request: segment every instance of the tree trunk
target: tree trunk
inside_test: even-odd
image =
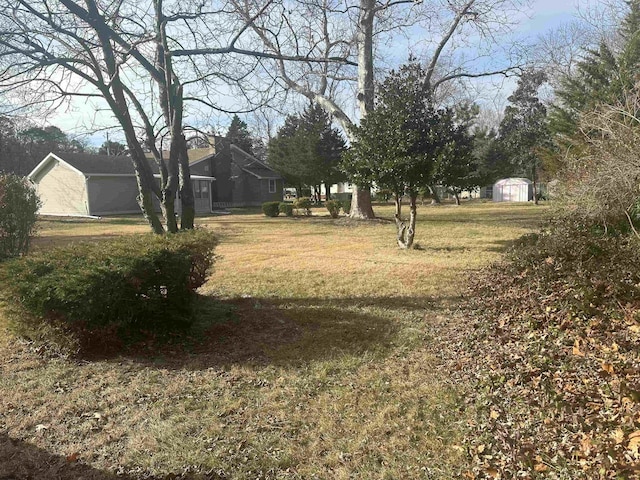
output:
[[[360,0],[360,8],[357,33],[358,57],[358,87],[357,99],[359,106],[361,119],[374,109],[374,73],[373,50],[373,38],[376,0]],[[371,193],[369,187],[354,185],[351,205],[350,218],[369,219],[375,218],[371,202]]]
[[[461,202],[460,201],[460,197],[458,192],[456,191],[453,192],[455,200],[457,206],[460,206]]]
[[[112,46],[109,30],[99,12],[95,1],[87,2],[87,17],[95,20],[93,26],[96,33],[110,80],[110,84],[102,87],[103,95],[124,131],[127,144],[130,150],[139,194],[137,199],[144,217],[149,223],[154,233],[160,234],[164,233],[164,228],[154,208],[153,201],[154,195],[158,197],[160,193],[151,169],[137,138],[135,128],[129,112],[129,108],[124,91],[124,87],[120,78],[115,53]],[[65,3],[66,8],[72,8],[78,5]],[[82,19],[85,15],[79,15]]]
[[[417,213],[417,195],[412,193],[410,196],[410,216],[409,225],[407,233],[406,244],[406,248],[408,249],[412,248],[414,242],[415,232]]]
[[[400,218],[401,198],[397,194],[395,202],[396,208],[395,218],[397,229],[397,242],[399,247],[403,249],[411,249],[414,241],[417,212],[417,194],[413,193],[410,196],[410,216],[408,225]]]
[[[181,146],[178,159],[179,163],[180,196],[181,204],[181,217],[180,226],[181,230],[194,229],[195,213],[195,203],[193,190],[193,186],[191,181],[186,140],[183,135],[180,135],[180,140]],[[208,190],[211,196],[211,184]]]
[[[401,217],[401,210],[402,206],[401,201],[402,196],[395,194],[394,198],[394,202],[395,208],[394,217],[397,229],[397,243],[400,248],[405,248],[405,240],[406,226]]]
[[[141,175],[136,171],[136,178],[138,185],[139,194],[137,198],[138,203],[142,211],[144,217],[150,225],[154,233],[159,234],[164,234],[164,228],[159,218],[154,209],[153,198],[154,194],[151,190],[146,188],[141,181]]]
[[[430,185],[429,188],[432,197],[431,204],[432,205],[439,205],[441,204],[441,200],[439,196],[435,187],[435,186]]]
[[[331,199],[330,186],[326,181],[325,183],[325,200],[328,201]]]
[[[370,219],[375,218],[372,207],[370,189],[366,188],[362,189],[354,185],[352,196],[351,207],[349,215],[350,218],[361,219]]]
[[[532,169],[532,178],[533,184],[532,182],[533,194],[533,199],[534,205],[539,205],[537,187],[537,178],[535,165]]]

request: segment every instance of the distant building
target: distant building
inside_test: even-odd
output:
[[[525,178],[506,178],[497,181],[493,186],[492,191],[492,197],[494,202],[525,202],[533,200],[533,185],[531,181]]]
[[[213,187],[211,202],[212,208],[240,207],[245,206],[258,206],[267,201],[282,201],[284,193],[284,181],[282,176],[273,170],[266,164],[241,149],[222,137],[214,137],[212,149],[197,149],[208,151],[205,155],[190,161],[191,174],[216,177],[216,181]]]

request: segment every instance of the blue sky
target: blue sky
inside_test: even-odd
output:
[[[523,22],[520,31],[524,33],[536,34],[540,34],[563,23],[570,22],[578,11],[579,1],[569,0],[534,0],[532,4],[532,11],[531,18]],[[585,6],[588,2],[583,2],[581,3]]]

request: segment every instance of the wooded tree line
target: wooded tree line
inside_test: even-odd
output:
[[[28,174],[49,152],[83,152],[87,147],[81,142],[71,138],[56,126],[39,127],[28,123],[18,123],[13,119],[5,117],[0,117],[0,172],[13,173],[23,176]]]

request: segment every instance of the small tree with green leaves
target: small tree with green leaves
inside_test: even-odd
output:
[[[436,166],[443,156],[451,153],[453,147],[455,126],[453,112],[446,109],[437,109],[433,106],[428,89],[425,85],[426,72],[418,63],[410,63],[392,72],[379,87],[376,107],[362,122],[360,126],[352,129],[354,141],[342,165],[344,169],[353,181],[360,185],[375,185],[393,192],[395,203],[395,219],[397,227],[397,243],[402,248],[411,248],[414,240],[416,223],[417,199],[421,189],[433,183]],[[401,218],[401,197],[406,194],[410,200],[410,216],[408,222]]]

